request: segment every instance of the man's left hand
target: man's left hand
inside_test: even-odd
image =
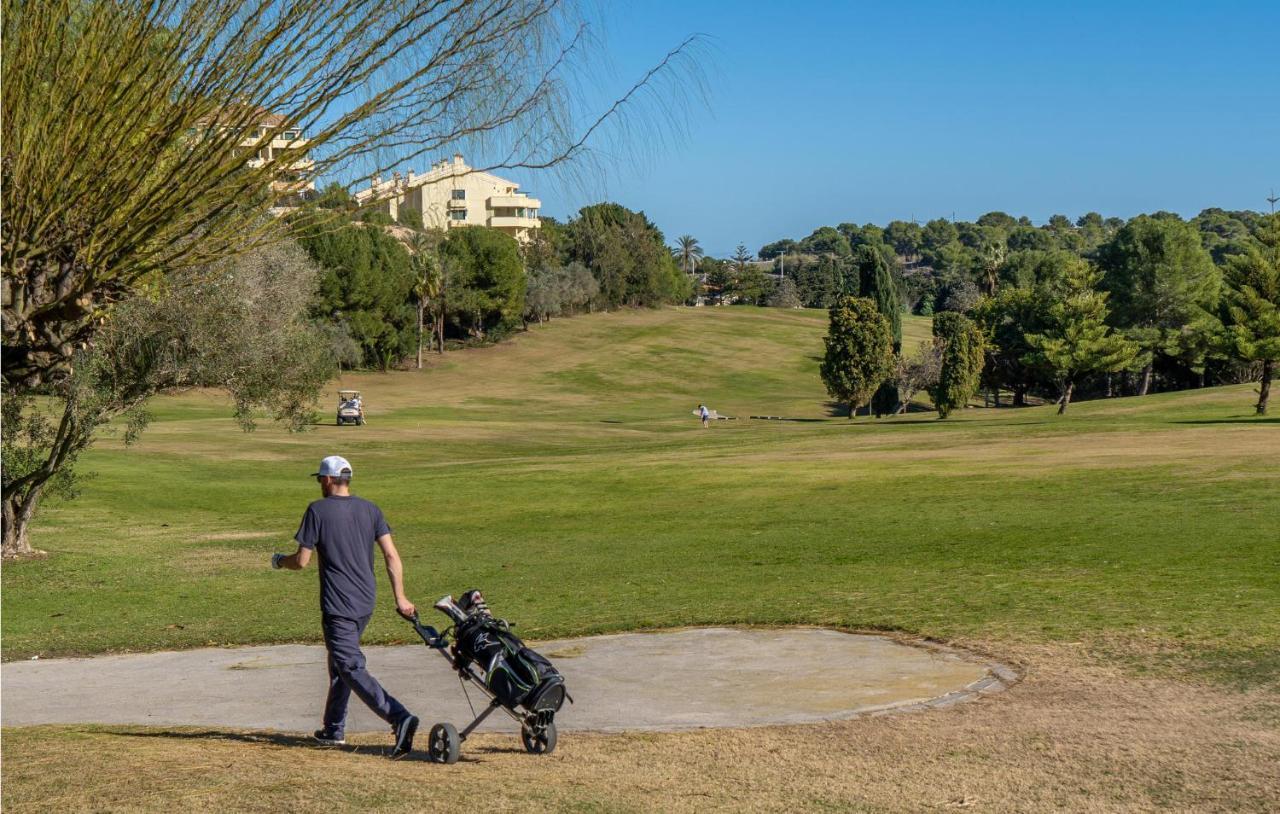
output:
[[[407,619],[412,619],[416,611],[415,605],[406,598],[401,598],[396,600],[396,608],[398,613]]]

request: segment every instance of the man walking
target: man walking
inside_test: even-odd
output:
[[[394,758],[409,753],[419,721],[366,671],[359,640],[373,612],[376,588],[373,548],[375,542],[382,550],[397,609],[401,615],[411,619],[416,607],[405,596],[401,561],[382,511],[373,503],[350,494],[351,464],[339,455],[324,458],[315,476],[324,497],[308,505],[295,538],[299,546],[294,554],[272,554],[272,567],[299,570],[307,566],[314,550],[319,557],[322,628],[328,656],[329,688],[321,729],[313,735],[323,745],[342,745],[349,699],[352,692],[392,727],[395,737]]]

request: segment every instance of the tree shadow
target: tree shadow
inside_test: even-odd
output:
[[[837,402],[828,401],[824,405],[827,415],[833,418],[849,418],[846,406]],[[930,413],[936,412],[933,408],[924,406],[913,402],[908,404],[905,413],[909,414]],[[870,405],[863,405],[857,411],[854,418],[873,417]],[[882,418],[893,418],[896,414],[882,416]]]
[[[846,405],[831,401],[828,401],[823,405],[827,415],[833,418],[849,418]],[[870,413],[865,413],[860,410],[856,415],[865,415]]]
[[[1239,417],[1237,418],[1209,419],[1191,419],[1174,421],[1171,423],[1189,425],[1208,425],[1231,424],[1275,424],[1280,423],[1280,417]]]

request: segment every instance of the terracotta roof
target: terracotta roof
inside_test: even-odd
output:
[[[283,115],[272,112],[259,106],[227,106],[220,110],[214,115],[200,121],[202,125],[211,121],[219,123],[225,122],[229,124],[243,124],[253,126],[280,127],[287,125],[287,120]]]

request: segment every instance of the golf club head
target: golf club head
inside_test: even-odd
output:
[[[455,624],[459,624],[465,621],[467,615],[454,601],[452,595],[446,595],[434,604],[435,608],[450,618]]]
[[[475,614],[490,615],[486,602],[480,590],[476,589],[468,589],[457,601],[457,605],[469,616]]]

